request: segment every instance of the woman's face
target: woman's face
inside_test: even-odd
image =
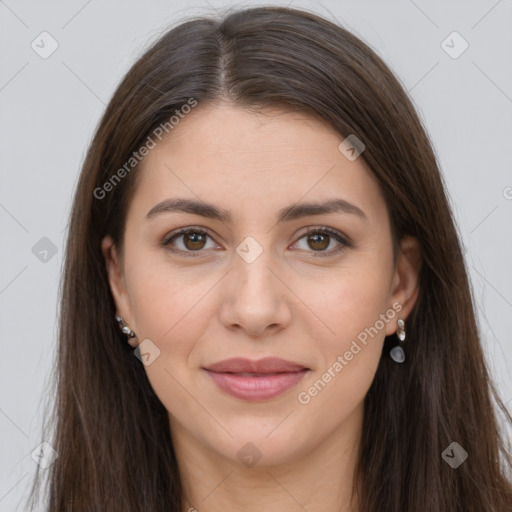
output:
[[[136,333],[145,368],[152,387],[168,411],[174,443],[189,442],[223,458],[250,465],[248,457],[262,465],[290,462],[334,438],[353,441],[360,429],[364,399],[377,369],[385,336],[396,332],[398,317],[406,318],[415,300],[415,275],[410,254],[415,246],[408,241],[394,266],[388,211],[378,185],[363,160],[338,149],[344,138],[323,122],[303,114],[266,111],[266,115],[251,113],[227,104],[198,107],[176,125],[168,137],[149,151],[142,164],[140,180],[127,215],[123,260],[119,259],[107,236],[103,243],[111,287],[119,313]],[[281,362],[256,365],[262,358],[280,358]],[[232,358],[243,358],[241,363],[216,364]],[[190,230],[189,234],[177,233],[183,227]]]

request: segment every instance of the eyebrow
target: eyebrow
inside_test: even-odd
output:
[[[363,220],[368,221],[366,214],[357,206],[343,199],[332,199],[325,202],[315,202],[301,203],[293,204],[278,211],[278,222],[285,222],[308,216],[341,213],[352,214],[357,216]],[[232,217],[229,211],[218,207],[212,204],[185,198],[173,198],[164,200],[153,207],[146,215],[146,220],[150,220],[160,214],[174,212],[181,212],[193,214],[227,223],[232,223]]]

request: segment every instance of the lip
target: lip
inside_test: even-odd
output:
[[[279,395],[293,387],[300,381],[309,370],[303,365],[278,358],[269,357],[258,360],[253,360],[241,358],[234,358],[221,361],[203,368],[222,391],[234,397],[249,401],[257,401],[266,400]]]

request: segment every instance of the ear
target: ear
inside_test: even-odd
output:
[[[406,319],[413,308],[419,293],[419,275],[421,267],[421,250],[419,242],[415,237],[410,236],[406,236],[401,239],[392,283],[392,294],[390,300],[390,307],[395,303],[402,305],[395,322],[388,322],[386,328],[386,334],[390,335],[396,332],[398,318]]]
[[[134,325],[133,316],[125,281],[123,267],[121,259],[113,242],[112,238],[108,235],[102,240],[101,247],[106,266],[110,288],[116,306],[117,312],[123,319],[126,325],[136,332]],[[138,346],[137,338],[127,338],[128,343],[134,348]]]

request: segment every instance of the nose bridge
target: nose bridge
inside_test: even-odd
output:
[[[262,235],[259,242],[255,236],[248,236],[237,246],[229,283],[223,295],[223,304],[220,310],[221,319],[225,326],[237,326],[244,329],[248,334],[260,336],[269,326],[282,328],[290,323],[291,317],[290,307],[286,303],[286,289],[279,278],[279,266],[274,258],[275,251],[271,247],[271,237]]]
[[[282,329],[289,325],[292,320],[293,297],[287,295],[288,287],[282,282],[284,274],[279,251],[274,248],[276,237],[262,229],[258,229],[245,236],[235,248],[236,254],[233,255],[233,266],[227,277],[229,281],[222,294],[222,303],[219,311],[221,323],[228,328],[242,328],[247,335],[261,337],[269,328],[276,329]]]
[[[259,241],[253,236],[247,236],[236,248],[236,257],[234,261],[234,269],[238,285],[243,287],[243,292],[251,294],[255,293],[259,296],[265,295],[274,289],[272,281],[276,279],[270,268],[276,267],[273,258],[273,251],[270,245],[271,241],[271,236],[265,237],[259,236]]]

